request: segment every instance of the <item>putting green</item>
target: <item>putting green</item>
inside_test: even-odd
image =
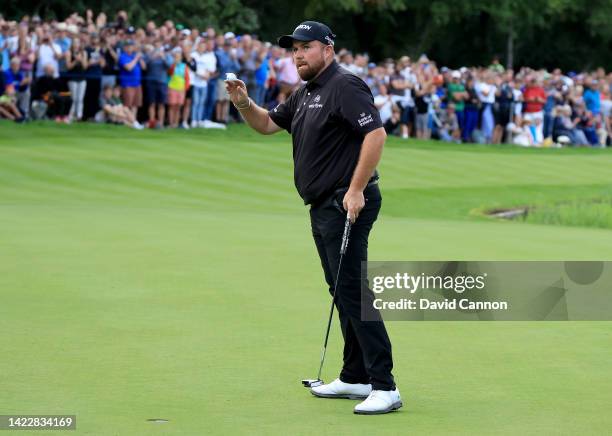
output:
[[[68,434],[98,435],[213,434],[606,434],[612,426],[612,419],[606,411],[612,403],[612,327],[607,322],[473,323],[396,322],[387,324],[394,347],[395,377],[405,402],[402,411],[383,417],[353,416],[355,401],[315,399],[300,385],[300,378],[315,377],[329,301],[309,230],[307,212],[293,188],[290,139],[286,133],[264,138],[239,125],[221,131],[133,131],[124,128],[92,125],[12,124],[1,122],[0,153],[0,336],[2,388],[0,414],[77,414],[77,431]],[[477,212],[490,208],[608,195],[612,187],[612,154],[606,150],[544,150],[405,142],[390,137],[380,168],[383,210],[370,240],[371,260],[471,259],[476,260],[513,259],[611,259],[612,230],[493,221]],[[334,324],[324,375],[328,382],[336,376],[341,363],[339,327]],[[153,418],[168,419],[167,423],[146,422]]]

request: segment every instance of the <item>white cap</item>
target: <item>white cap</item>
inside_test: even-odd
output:
[[[226,39],[230,39],[235,38],[235,34],[232,32],[227,32],[224,34],[224,38]]]
[[[181,32],[182,35],[186,35],[187,36],[191,34],[191,30],[189,29],[183,29]]]
[[[461,73],[458,71],[453,71],[451,76],[453,77],[451,78],[461,78]]]

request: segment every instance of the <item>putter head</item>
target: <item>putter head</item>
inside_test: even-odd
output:
[[[320,379],[306,379],[302,380],[303,387],[309,388],[316,387],[324,384],[324,382]]]

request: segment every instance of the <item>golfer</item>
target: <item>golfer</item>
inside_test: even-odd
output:
[[[361,262],[367,260],[368,236],[382,206],[376,167],[381,157],[386,135],[369,89],[361,79],[339,66],[334,59],[334,35],[328,26],[314,21],[305,21],[296,27],[293,34],[279,37],[278,45],[293,50],[293,58],[301,79],[306,82],[283,103],[269,112],[258,106],[248,97],[245,84],[239,80],[227,80],[226,86],[232,102],[253,129],[265,135],[285,129],[292,135],[295,185],[305,204],[309,205],[312,232],[329,289],[333,296],[334,272],[338,270],[340,245],[347,213],[352,223],[350,242],[343,261],[337,292],[336,301],[344,342],[343,367],[338,379],[328,384],[311,388],[316,397],[365,399],[353,409],[358,414],[377,414],[390,412],[401,407],[402,403],[391,372],[393,366],[391,344],[382,320],[365,322],[361,320]]]

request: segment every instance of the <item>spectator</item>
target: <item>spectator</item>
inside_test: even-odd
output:
[[[583,99],[586,108],[596,119],[600,119],[601,109],[601,95],[599,91],[596,79],[587,80],[584,86]]]
[[[182,58],[187,67],[190,80],[194,76],[196,69],[196,65],[195,60],[191,58],[192,48],[192,43],[190,39],[184,39],[180,46],[182,50]],[[185,129],[189,129],[189,120],[191,111],[193,91],[193,86],[187,86],[185,90],[185,99],[182,108],[182,120],[181,127]],[[184,28],[183,34],[185,38],[191,32]]]
[[[262,107],[265,107],[265,99],[269,74],[273,67],[269,53],[270,45],[269,43],[263,44],[259,43],[257,53],[255,76],[255,88],[254,99],[256,104]]]
[[[292,53],[286,49],[284,57],[278,60],[275,67],[280,88],[278,98],[278,104],[283,103],[293,92],[298,86],[301,81],[297,72],[297,68],[294,63]]]
[[[405,74],[402,74],[401,66],[399,64],[394,67],[394,72],[389,79],[389,92],[392,96],[394,103],[397,104],[401,111],[400,128],[400,134],[403,139],[407,139],[410,135],[410,129],[413,125],[414,113],[414,100],[412,95],[412,91],[414,87],[414,81],[406,78]]]
[[[103,94],[100,102],[101,110],[96,116],[96,120],[99,122],[107,122],[119,124],[123,124],[127,126],[132,127],[138,130],[142,130],[144,126],[137,122],[131,110],[122,104],[121,97],[121,89],[118,85],[113,88],[111,85],[106,85],[103,90]]]
[[[393,113],[394,104],[390,96],[387,91],[387,87],[383,84],[379,84],[379,90],[378,94],[374,99],[374,103],[380,113],[381,120],[384,126],[392,117]]]
[[[113,87],[117,84],[118,65],[119,55],[115,47],[115,35],[107,35],[101,39],[101,44],[102,48],[101,52],[104,59],[104,63],[102,71],[101,87],[103,88],[107,85]]]
[[[255,78],[255,73],[257,66],[258,50],[251,36],[246,34],[241,37],[240,44],[237,50],[237,56],[241,66],[240,71],[240,75],[246,86],[249,95],[255,95],[255,89],[256,85]]]
[[[4,72],[0,70],[0,116],[16,122],[22,122],[25,117],[21,113],[15,104],[17,100],[15,93],[15,88],[14,84],[7,84]]]
[[[539,137],[543,136],[543,119],[544,117],[543,108],[546,101],[546,94],[544,88],[539,85],[537,77],[533,74],[528,80],[528,84],[523,93],[524,109],[524,118],[533,125],[536,120],[540,120],[540,123],[535,123],[539,130],[537,136]]]
[[[553,140],[557,143],[563,143],[581,146],[582,145],[589,145],[588,141],[583,132],[576,127],[578,120],[572,120],[571,115],[572,111],[570,105],[556,106],[556,115],[553,124]]]
[[[142,104],[142,96],[141,79],[142,69],[147,68],[140,52],[136,50],[134,41],[130,39],[126,41],[118,62],[120,68],[119,83],[121,87],[123,104],[130,109],[135,117],[138,109]]]
[[[93,118],[98,111],[99,107],[99,100],[101,92],[101,82],[103,73],[103,69],[105,65],[105,59],[103,55],[103,51],[98,34],[93,34],[85,49],[87,54],[88,64],[86,71],[86,87],[84,105],[84,118],[87,119]]]
[[[44,75],[36,80],[32,94],[33,105],[32,110],[36,114],[35,118],[43,118],[45,117],[54,118],[56,122],[69,122],[68,114],[72,103],[70,95],[62,81],[58,77],[53,65],[49,63],[44,67]]]
[[[222,48],[218,48],[216,52],[219,77],[218,78],[217,87],[216,122],[227,123],[228,119],[229,103],[229,95],[225,87],[224,80],[227,73],[239,71],[241,69],[237,59],[237,53],[236,49],[232,48],[232,44],[233,34],[226,33],[224,42]]]
[[[460,71],[453,71],[451,74],[451,82],[447,86],[447,91],[448,101],[454,104],[460,129],[465,130],[465,101],[470,97],[461,81],[462,76]]]
[[[207,82],[207,94],[205,103],[204,116],[203,114],[204,121],[210,122],[215,111],[217,95],[217,83],[219,76],[218,68],[219,68],[217,59],[214,32],[206,31],[209,38],[207,42],[207,52],[209,55],[209,78]],[[222,35],[220,35],[221,46],[223,45],[224,39]],[[206,126],[208,123],[202,123]]]
[[[522,119],[523,105],[523,94],[521,89],[522,85],[521,81],[518,79],[516,77],[512,83],[513,91],[513,100],[511,114],[511,122],[513,121],[519,124]]]
[[[574,122],[577,128],[582,131],[587,140],[589,145],[598,145],[598,139],[596,129],[596,122],[595,118],[591,112],[586,110],[584,103],[580,103],[575,105],[573,114]]]
[[[449,103],[444,109],[440,109],[437,116],[438,135],[442,141],[449,142],[461,143],[460,137],[461,137],[454,103]]]
[[[468,142],[472,141],[472,134],[478,126],[480,109],[481,109],[481,103],[475,88],[475,81],[470,75],[466,82],[466,88],[467,98],[465,101],[464,111],[465,115],[464,127],[462,130],[462,138],[464,142]]]
[[[489,70],[493,71],[495,73],[503,73],[505,70],[503,66],[500,62],[499,60],[499,56],[495,55],[497,56],[494,56],[490,65],[489,66]]]
[[[154,46],[149,46],[145,53],[146,75],[145,86],[148,104],[149,127],[154,128],[161,128],[164,126],[165,114],[165,106],[167,102],[168,78],[167,71],[172,64],[172,56],[164,51],[161,40],[157,40]]]
[[[85,72],[88,67],[88,58],[87,53],[81,44],[81,40],[76,38],[72,43],[67,53],[66,64],[66,77],[68,80],[68,87],[70,91],[72,99],[72,105],[70,109],[69,115],[70,121],[78,120],[82,120],[83,114],[83,105],[87,83],[86,81]]]
[[[535,141],[532,130],[530,128],[531,121],[524,119],[519,119],[516,123],[512,122],[507,125],[506,127],[510,141],[513,144],[522,146],[527,147],[535,145]]]
[[[0,25],[0,70],[4,71],[9,68],[10,59],[9,40],[9,30],[10,28],[8,23],[2,22]]]
[[[169,123],[170,127],[175,128],[179,127],[180,109],[185,103],[185,99],[186,91],[190,85],[189,78],[189,69],[187,65],[183,60],[183,51],[179,46],[172,50],[173,62],[169,70],[168,95],[169,117]]]
[[[40,46],[39,44],[37,55],[37,67],[35,76],[38,78],[45,75],[45,70],[47,65],[50,65],[54,72],[55,77],[59,77],[59,60],[63,57],[61,49],[59,45],[51,41],[51,35],[47,32],[42,35]]]
[[[10,60],[10,68],[4,72],[4,76],[5,86],[11,86],[15,93],[15,103],[22,114],[26,118],[29,108],[29,96],[30,98],[29,86],[31,82],[31,77],[28,77],[21,69],[21,60],[17,55]]]
[[[432,101],[432,96],[434,89],[433,81],[429,80],[421,84],[419,88],[415,92],[414,100],[416,113],[415,117],[416,119],[416,137],[420,139],[429,139],[431,136],[431,130],[429,127],[429,118],[430,108]]]
[[[496,93],[496,99],[494,115],[495,119],[495,125],[492,142],[495,144],[499,144],[504,142],[505,127],[511,122],[511,116],[512,106],[514,102],[514,93],[510,82],[512,78],[511,75],[507,75],[504,81],[500,83]]]
[[[17,93],[17,105],[26,118],[28,118],[29,114],[31,94],[31,85],[33,78],[33,70],[36,59],[36,54],[33,48],[33,38],[29,37],[27,23],[23,23],[19,28],[18,50],[16,55],[20,60],[20,71],[24,77],[28,79],[28,85],[21,86]]]
[[[480,116],[481,122],[481,129],[484,139],[487,143],[491,143],[493,138],[493,132],[495,123],[493,111],[493,106],[495,102],[496,86],[493,84],[494,80],[492,71],[485,73],[484,81],[480,82],[476,85],[476,91],[481,104],[481,112]]]
[[[78,32],[77,26],[72,24],[69,25],[63,22],[56,25],[54,36],[55,37],[54,42],[60,47],[61,55],[58,61],[58,73],[64,84],[68,83],[68,78],[66,77],[67,69],[67,59],[72,42],[72,37],[75,37]],[[70,33],[69,37],[68,31]]]
[[[192,117],[192,122],[191,127],[203,127],[205,105],[207,94],[208,81],[210,77],[210,71],[215,69],[216,65],[216,59],[213,54],[207,51],[208,43],[203,39],[198,43],[196,51],[192,53],[192,59],[194,60],[196,67],[191,83],[193,88]]]

